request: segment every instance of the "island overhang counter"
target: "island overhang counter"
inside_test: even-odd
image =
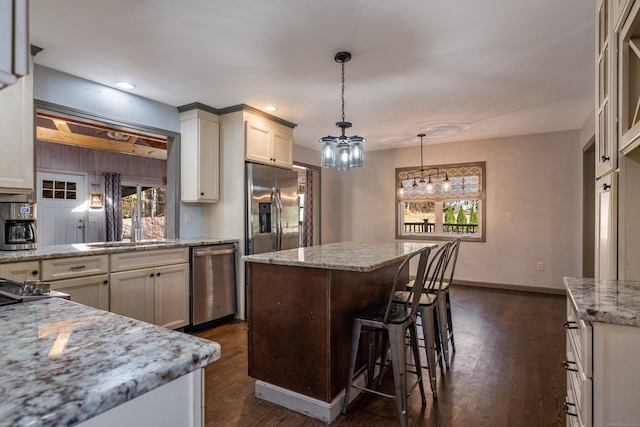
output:
[[[0,427],[34,426],[149,426],[166,425],[203,426],[203,367],[220,358],[220,344],[62,299],[51,298],[0,307],[0,364],[4,372],[0,383]]]
[[[256,379],[256,396],[328,422],[333,421],[340,411],[342,398],[347,381],[352,321],[354,313],[374,304],[381,304],[387,300],[398,267],[406,257],[426,247],[435,248],[436,243],[367,243],[342,242],[331,244],[244,256],[247,267],[248,295],[248,355],[249,375]],[[405,269],[402,278],[406,284],[409,279],[409,271]]]

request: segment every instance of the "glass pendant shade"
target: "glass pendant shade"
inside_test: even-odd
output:
[[[320,141],[322,144],[322,148],[321,167],[335,167],[336,154],[335,145],[335,138],[327,136],[320,139]]]
[[[352,167],[363,167],[364,163],[363,152],[363,144],[366,140],[363,138],[358,136],[354,136],[349,138],[349,143],[351,148],[350,165]]]
[[[430,175],[427,183],[426,186],[426,191],[429,193],[433,193],[435,189],[435,186],[431,179],[431,177]]]
[[[341,171],[349,171],[350,169],[351,150],[349,145],[346,141],[341,139],[337,146],[337,157],[338,169]]]
[[[446,175],[445,178],[442,183],[442,190],[445,192],[447,192],[451,190],[451,183],[449,179],[448,180],[448,175]]]
[[[403,183],[401,180],[400,185],[400,186],[398,190],[398,195],[401,197],[405,195],[405,189],[403,185]]]

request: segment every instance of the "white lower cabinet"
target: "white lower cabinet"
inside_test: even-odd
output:
[[[187,248],[177,251],[173,250],[146,251],[139,255],[131,253],[111,255],[112,272],[110,276],[110,310],[115,313],[168,328],[174,329],[186,326],[189,321],[189,269]],[[145,268],[125,269],[131,266],[145,267],[150,266]],[[159,268],[152,265],[166,264]],[[124,271],[113,271],[119,269]]]
[[[53,290],[69,294],[72,301],[99,309],[109,311],[109,277],[107,273],[99,275],[69,279],[54,281],[50,282],[52,291]]]
[[[109,300],[108,255],[97,255],[93,256],[73,257],[42,260],[42,280],[50,283],[51,289],[69,294],[72,301],[107,311],[109,310]]]
[[[640,419],[640,406],[638,398],[640,394],[640,372],[637,368],[637,364],[640,359],[640,327],[593,322],[586,322],[577,318],[575,309],[568,299],[567,308],[567,321],[565,325],[567,333],[567,359],[564,364],[567,371],[567,395],[564,409],[567,414],[566,426],[597,426],[636,425]]]
[[[40,261],[26,261],[24,262],[18,262],[14,263],[0,264],[0,278],[11,280],[21,283],[30,280],[40,280]]]

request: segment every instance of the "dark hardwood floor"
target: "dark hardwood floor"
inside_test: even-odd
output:
[[[426,379],[427,406],[422,409],[417,389],[409,398],[409,426],[564,426],[565,371],[561,366],[565,352],[565,333],[562,325],[565,317],[565,296],[501,290],[464,286],[452,286],[451,293],[457,352],[454,356],[451,367],[443,376],[438,375],[438,400],[433,402]],[[223,357],[206,368],[205,413],[206,426],[325,426],[321,422],[254,397],[254,380],[247,375],[247,323],[234,321],[196,334],[220,343]],[[366,394],[351,405],[347,415],[341,415],[331,424],[337,426],[378,426],[399,425],[395,400]],[[384,386],[392,387],[393,377],[387,373]]]

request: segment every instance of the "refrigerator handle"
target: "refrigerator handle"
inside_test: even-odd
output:
[[[279,220],[280,210],[279,212],[277,197],[277,188],[273,186],[270,197],[270,201],[272,213],[272,228],[271,235],[272,247],[273,251],[279,250],[278,243],[278,239],[279,231],[278,233]]]
[[[282,250],[282,242],[283,228],[282,221],[283,213],[282,198],[281,193],[279,187],[277,190],[277,197],[276,202],[278,211],[278,215],[277,222],[278,220],[277,229],[277,250]]]

